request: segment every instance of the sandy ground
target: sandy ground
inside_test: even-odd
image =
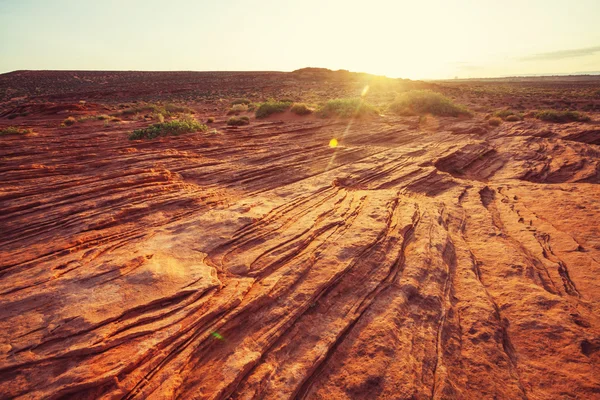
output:
[[[31,127],[35,133],[0,137],[0,398],[281,399],[600,399],[600,119],[592,104],[591,123],[552,124],[529,118],[492,127],[481,112],[467,119],[384,116],[362,120],[274,117],[237,129],[226,129],[222,101],[194,103],[198,120],[215,114],[217,120],[208,132],[144,141],[128,141],[128,133],[151,122],[131,119],[116,124],[90,120],[59,129],[64,117],[108,113],[113,106],[75,101],[85,96],[79,93],[36,107],[19,98],[7,99],[0,126],[17,125]],[[476,105],[481,93],[468,92],[464,101]],[[8,121],[16,106],[30,114]],[[501,93],[481,103],[505,104]],[[328,147],[331,138],[339,140],[338,148]],[[462,83],[462,93],[474,84]]]

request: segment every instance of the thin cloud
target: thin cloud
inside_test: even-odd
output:
[[[600,52],[600,46],[596,46],[592,47],[582,48],[576,49],[564,50],[542,53],[540,53],[518,59],[521,61],[538,61],[557,60],[570,58],[581,57],[591,55]]]

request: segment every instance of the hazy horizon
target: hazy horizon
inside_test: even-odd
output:
[[[166,3],[157,0],[120,2],[113,0],[84,3],[71,0],[58,0],[51,4],[37,0],[0,0],[0,53],[0,73],[24,70],[205,71],[290,71],[308,66],[364,72],[392,77],[415,79],[485,78],[541,75],[594,74],[600,70],[600,26],[595,21],[600,12],[600,1],[580,0],[575,8],[571,3],[557,0],[531,1],[526,4],[511,0],[503,2],[458,0],[452,4],[439,0],[418,2],[373,0],[367,3],[336,0],[321,2],[313,0],[290,4],[266,0],[257,5],[239,0],[228,0],[215,4],[202,1],[176,0]]]

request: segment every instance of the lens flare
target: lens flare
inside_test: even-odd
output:
[[[338,145],[338,140],[334,138],[330,140],[329,145],[330,148],[336,148]]]
[[[365,97],[367,94],[369,90],[369,85],[366,85],[363,89],[361,95],[361,97]]]

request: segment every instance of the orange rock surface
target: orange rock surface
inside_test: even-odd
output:
[[[217,121],[208,132],[144,141],[129,141],[126,134],[149,123],[135,120],[112,124],[89,120],[64,128],[57,127],[67,115],[105,112],[100,104],[77,104],[78,95],[60,95],[51,106],[18,105],[31,113],[11,121],[0,117],[1,127],[16,124],[33,128],[34,134],[0,136],[0,397],[31,399],[63,398],[216,399],[600,399],[600,130],[596,112],[591,123],[552,124],[532,119],[491,127],[479,112],[471,119],[384,116],[361,120],[274,117],[229,131],[218,102],[195,104],[200,119],[217,113]]]

